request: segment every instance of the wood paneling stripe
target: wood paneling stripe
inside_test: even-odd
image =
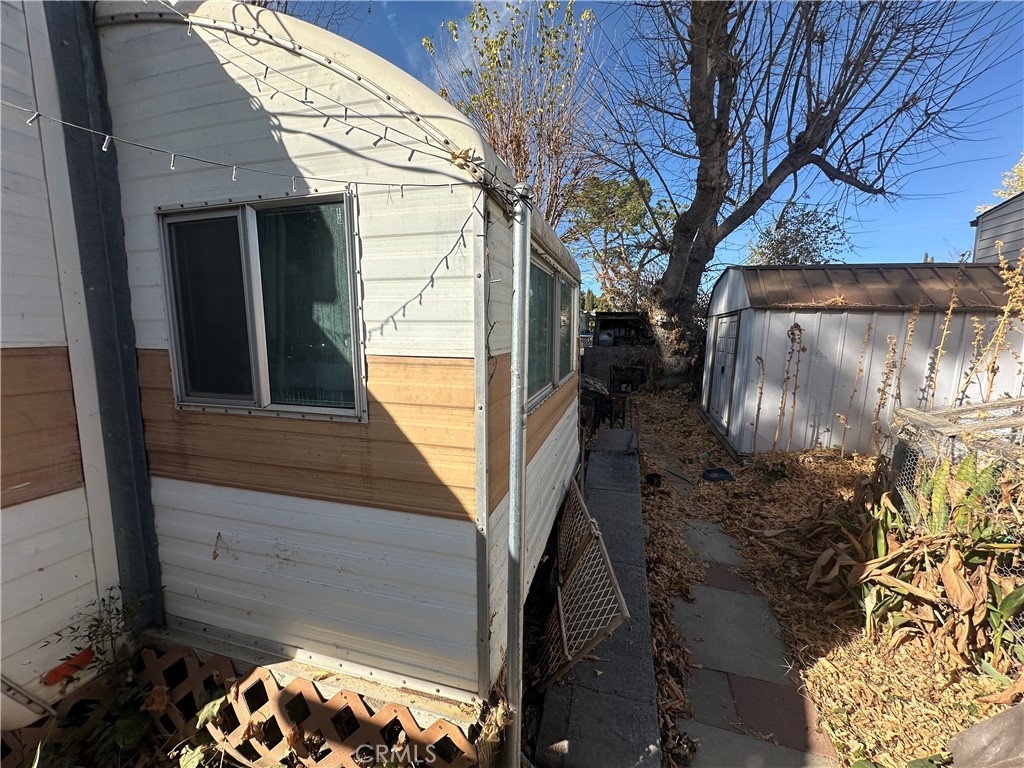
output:
[[[168,351],[139,349],[138,356],[145,437],[150,473],[163,477],[464,520],[475,519],[475,476],[473,360],[464,359],[370,356],[367,361],[369,423],[335,422],[242,414],[221,414],[175,408]]]
[[[84,486],[84,480],[68,350],[62,347],[8,348],[0,349],[0,506],[6,507]]]
[[[488,507],[492,512],[508,492],[509,451],[509,415],[511,378],[509,353],[490,359],[489,364],[490,377],[488,387],[488,456],[489,474]],[[531,460],[569,407],[577,407],[579,382],[578,375],[574,374],[539,405],[528,415],[527,438],[527,463]]]

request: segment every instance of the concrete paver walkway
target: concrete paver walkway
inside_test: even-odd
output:
[[[601,430],[590,455],[583,496],[589,512],[597,522],[631,618],[570,671],[564,681],[547,689],[539,732],[536,759],[538,768],[658,768],[661,764],[656,684],[651,649],[650,619],[636,437],[632,430]]]
[[[766,598],[734,570],[744,562],[733,539],[714,523],[694,520],[685,532],[686,545],[706,566],[706,583],[692,587],[689,601],[677,597],[674,608],[675,621],[693,661],[686,691],[693,717],[677,720],[677,728],[699,744],[691,764],[693,768],[828,768],[838,765],[830,740],[818,730],[815,706],[800,693],[791,675],[779,629]],[[682,472],[676,458],[663,451],[657,451],[658,459],[671,471]],[[670,475],[666,479],[682,496],[691,495],[692,487]]]

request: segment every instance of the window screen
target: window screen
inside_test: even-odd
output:
[[[271,400],[275,404],[354,408],[355,402],[351,314],[345,207],[340,203],[256,211],[266,333]]]
[[[233,401],[253,402],[253,385],[238,215],[174,222],[169,225],[170,252],[184,388],[187,397]]]
[[[552,373],[552,342],[553,276],[531,263],[530,272],[528,359],[528,395],[532,396],[551,383]]]

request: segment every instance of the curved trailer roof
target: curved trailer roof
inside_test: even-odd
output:
[[[250,37],[279,46],[318,63],[338,76],[356,82],[370,94],[389,105],[408,122],[408,130],[424,135],[425,144],[442,146],[451,154],[453,166],[457,173],[482,184],[493,194],[504,198],[517,182],[510,170],[479,133],[468,118],[430,88],[396,66],[347,39],[296,18],[251,4],[218,0],[172,3],[102,1],[95,4],[94,17],[98,26],[126,22],[148,22],[191,23]],[[533,239],[573,280],[580,281],[579,268],[550,225],[541,216],[531,217]]]

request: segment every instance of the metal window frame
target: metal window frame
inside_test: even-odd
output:
[[[361,297],[358,262],[359,256],[355,234],[355,204],[352,189],[324,195],[226,202],[216,206],[165,208],[157,208],[161,229],[161,245],[175,404],[180,409],[319,420],[366,422],[368,418]],[[345,218],[346,282],[348,293],[351,331],[354,403],[352,408],[274,403],[270,394],[269,359],[256,214],[260,211],[342,203]],[[252,400],[235,400],[219,397],[199,397],[187,394],[184,349],[180,326],[181,309],[178,302],[170,232],[172,224],[232,217],[238,219],[238,232],[242,263],[248,337],[254,396]]]
[[[552,341],[556,341],[554,334],[549,331],[548,338],[549,347],[548,364],[553,367],[549,370],[548,381],[535,393],[531,394],[527,391],[527,410],[532,411],[556,389],[557,363],[557,344],[552,344]],[[554,310],[557,305],[557,290],[556,271],[548,264],[534,251],[531,255],[530,263],[531,273],[529,277],[532,279],[532,269],[536,266],[549,277],[551,288],[551,302],[552,306],[549,310],[549,324],[556,318]],[[529,389],[529,382],[527,378],[527,390]]]
[[[557,272],[555,276],[558,301],[556,302],[558,310],[557,315],[560,330],[561,296],[563,284],[569,287],[570,297],[570,306],[569,310],[570,318],[570,344],[568,373],[561,377],[561,338],[558,339],[557,364],[554,373],[558,378],[558,386],[569,380],[577,370],[578,362],[578,342],[579,302],[578,293],[579,289],[568,276]]]
[[[248,409],[259,407],[259,392],[258,373],[252,363],[252,332],[249,307],[251,286],[246,267],[247,233],[240,206],[214,209],[215,210],[184,211],[161,219],[161,227],[168,336],[172,361],[172,378],[176,403],[187,403],[199,405],[217,405]],[[243,291],[247,316],[246,320],[249,345],[253,398],[208,397],[200,395],[188,394],[188,375],[182,327],[182,309],[179,299],[178,280],[171,231],[172,225],[219,219],[232,219],[236,221],[242,270]]]

